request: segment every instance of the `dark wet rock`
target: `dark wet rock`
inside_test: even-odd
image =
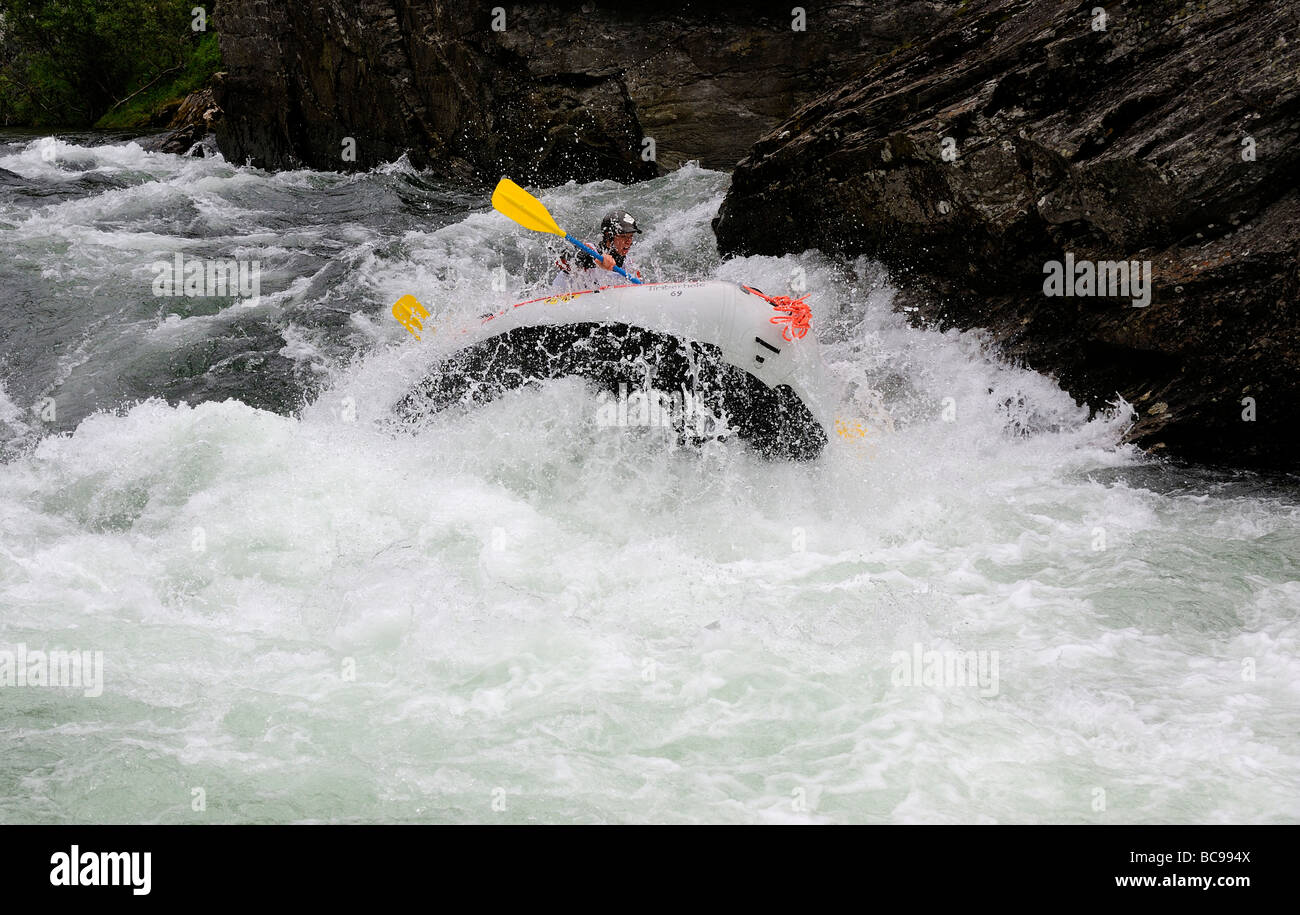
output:
[[[1298,315],[1300,226],[1300,7],[1289,0],[1156,0],[1105,4],[1106,29],[1093,29],[1095,4],[1032,0],[974,0],[930,39],[877,64],[806,106],[759,141],[738,167],[715,227],[722,252],[771,254],[808,249],[877,256],[888,265],[918,318],[950,326],[987,328],[1009,356],[1058,377],[1067,390],[1097,406],[1122,395],[1140,411],[1129,438],[1153,451],[1239,465],[1300,468],[1300,321]],[[1133,307],[1131,297],[1049,297],[1044,293],[1045,265],[1068,254],[1078,260],[1150,262],[1155,282],[1149,307]]]
[[[142,148],[154,151],[185,155],[210,134],[222,120],[223,112],[216,100],[213,89],[209,87],[190,94],[176,106],[170,120],[167,133],[154,136],[141,141]],[[223,74],[217,74],[216,80],[218,84]]]
[[[451,177],[493,182],[503,174],[541,184],[609,178],[626,182],[646,178],[695,158],[707,167],[731,168],[753,142],[798,106],[874,59],[952,15],[960,0],[863,0],[807,9],[806,31],[792,30],[791,4],[759,4],[743,10],[718,2],[636,4],[621,2],[502,4],[504,30],[494,30],[493,4],[410,4],[387,0],[326,0],[320,3],[225,0],[218,9],[223,59],[229,73],[217,95],[228,116],[217,132],[221,149],[229,159],[274,168],[305,166],[333,170],[371,167],[406,153],[412,163]],[[355,159],[343,157],[349,136],[355,143]],[[655,161],[645,159],[647,138],[654,141]]]

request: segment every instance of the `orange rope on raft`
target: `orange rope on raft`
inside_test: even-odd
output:
[[[793,299],[788,296],[775,296],[767,297],[775,310],[782,313],[769,319],[772,324],[786,324],[781,333],[784,339],[791,342],[795,339],[802,339],[811,327],[811,309],[804,301],[810,293],[798,299]]]

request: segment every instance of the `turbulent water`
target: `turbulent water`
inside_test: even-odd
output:
[[[624,203],[647,229],[636,250],[650,279],[740,279],[775,293],[806,283],[827,365],[842,386],[842,427],[818,462],[769,463],[731,437],[688,448],[660,430],[600,426],[594,393],[574,378],[517,391],[476,410],[451,410],[413,433],[387,423],[393,402],[425,371],[439,334],[415,341],[388,311],[407,292],[429,306],[436,329],[535,294],[556,251],[489,210],[485,194],[441,186],[400,163],[366,174],[268,173],[221,160],[150,154],[122,139],[8,137],[0,147],[0,652],[71,650],[103,653],[102,691],[4,682],[0,660],[0,822],[1294,822],[1300,819],[1300,500],[1293,480],[1214,474],[1155,460],[1119,443],[1130,408],[1091,417],[1047,378],[1003,364],[973,335],[914,328],[892,308],[889,280],[875,264],[805,256],[718,260],[710,227],[729,177],[693,166],[628,189],[606,182],[549,189],[542,198],[563,225],[588,232],[607,207]],[[155,264],[181,257],[258,261],[259,298],[156,296]]]

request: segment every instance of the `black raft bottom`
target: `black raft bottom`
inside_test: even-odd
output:
[[[789,385],[770,388],[747,372],[724,362],[717,347],[622,323],[579,323],[520,327],[465,348],[440,363],[395,406],[399,419],[412,424],[452,406],[487,403],[502,393],[541,380],[578,376],[617,396],[622,384],[630,391],[653,389],[669,395],[687,392],[716,415],[726,414],[727,423],[739,436],[767,458],[811,461],[820,455],[827,441],[825,431]]]

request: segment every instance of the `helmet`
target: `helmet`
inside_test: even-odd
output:
[[[624,210],[612,210],[603,217],[601,224],[602,235],[607,239],[622,234],[641,233],[634,218]]]

